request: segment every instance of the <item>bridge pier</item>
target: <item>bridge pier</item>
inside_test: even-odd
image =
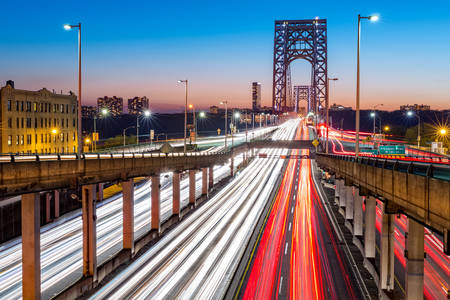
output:
[[[172,214],[179,217],[180,215],[180,173],[179,171],[175,171],[174,173],[173,171],[172,183],[173,187],[172,204]]]
[[[156,175],[152,175],[151,178],[151,229],[153,230],[157,230],[158,234],[160,231],[160,175],[158,174]]]
[[[202,195],[207,195],[208,193],[208,168],[202,168]]]
[[[99,183],[97,189],[97,201],[103,201],[104,191],[104,183]]]
[[[22,194],[21,205],[22,240],[22,295],[23,299],[40,299],[41,283],[40,249],[40,198],[39,193]]]
[[[363,198],[360,194],[359,188],[353,187],[354,193],[354,199],[353,197],[354,202],[354,206],[353,227],[353,235],[356,236],[362,236],[363,234],[363,212],[362,208],[363,202]]]
[[[55,219],[59,218],[60,214],[60,194],[59,190],[54,190],[54,213]]]
[[[234,174],[234,157],[232,156],[230,160],[230,176],[232,176],[233,178]]]
[[[381,232],[380,267],[380,282],[379,289],[390,291],[394,289],[394,243],[395,239],[394,234],[394,219],[395,215],[391,214],[385,214],[383,207],[382,220]]]
[[[348,220],[352,220],[353,218],[353,187],[351,186],[346,186],[345,201],[345,219]]]
[[[193,204],[195,207],[196,203],[196,194],[195,196],[196,183],[195,176],[196,170],[189,170],[189,204]]]
[[[97,274],[96,235],[96,184],[82,186],[82,211],[83,233],[83,276],[92,276],[94,281],[96,281]]]
[[[335,181],[335,197],[334,197],[336,205],[337,204],[339,204],[339,199],[341,195],[340,194],[341,180],[336,178]]]
[[[424,273],[424,226],[408,217],[408,233],[406,243],[406,256],[407,256],[405,280],[406,299],[410,300],[423,299]]]
[[[344,208],[345,208],[346,204],[346,200],[348,191],[349,189],[345,184],[344,180],[340,180],[340,192],[339,203],[339,207]]]
[[[122,182],[123,194],[123,249],[129,249],[133,255],[134,251],[134,185],[133,178]]]
[[[212,190],[212,189],[214,185],[214,166],[210,166],[209,169],[208,185],[208,189],[211,190]]]
[[[366,258],[375,258],[375,237],[376,229],[375,225],[376,217],[376,199],[372,196],[366,196],[365,203],[366,203],[365,208],[365,221],[364,244],[364,250]]]
[[[51,221],[51,203],[52,193],[50,192],[46,193],[45,194],[45,198],[46,202],[45,205],[45,209],[46,213],[45,214],[46,218],[46,223],[52,222]]]

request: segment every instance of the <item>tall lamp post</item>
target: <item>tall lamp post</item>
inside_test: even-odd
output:
[[[375,135],[376,129],[376,108],[380,106],[383,106],[383,104],[378,104],[374,106],[372,112],[371,111],[370,115],[373,119],[373,135]],[[381,117],[380,119],[380,124],[381,122]]]
[[[379,17],[375,15],[366,17],[362,17],[359,13],[358,16],[358,21],[357,44],[357,76],[356,99],[356,120],[355,129],[356,133],[355,148],[355,156],[358,157],[359,155],[359,142],[360,122],[360,47],[361,23],[361,19],[366,19],[372,21],[376,21],[380,18]]]
[[[418,120],[418,131],[417,142],[417,146],[420,147],[421,133],[421,122],[420,117],[418,113],[414,113],[414,112],[410,110],[406,112],[408,117],[415,116]]]
[[[189,104],[189,109],[192,109],[193,120],[193,124],[194,136],[195,141],[197,141],[197,128],[196,119],[195,108],[193,104]]]
[[[184,154],[186,154],[186,140],[187,122],[187,115],[188,91],[188,80],[186,79],[185,80],[181,80],[177,81],[180,83],[184,83],[185,85],[185,112],[184,129]]]
[[[73,25],[65,24],[64,27],[65,30],[70,30],[73,28],[78,28],[78,113],[77,111],[78,121],[77,142],[78,142],[77,153],[79,159],[81,157],[82,147],[82,123],[81,125],[82,119],[81,111],[82,107],[82,103],[81,98],[82,100],[81,88],[82,90],[81,83],[81,23],[76,24],[78,25]]]
[[[140,128],[139,121],[139,114],[136,114],[136,142],[138,146],[139,144],[139,126]],[[150,116],[151,114],[152,113],[148,110],[144,110],[146,111],[143,111],[143,116],[146,118]]]
[[[327,78],[327,89],[326,108],[326,153],[330,152],[329,151],[328,147],[329,139],[329,128],[328,130],[329,124],[329,87],[329,83],[332,79],[332,81],[336,81],[339,79],[337,78]]]
[[[220,104],[225,105],[225,149],[229,148],[227,146],[227,128],[228,124],[227,119],[228,114],[227,111],[227,107],[228,101],[221,101]]]
[[[233,112],[233,118],[234,116],[233,124],[233,128],[231,133],[232,139],[232,148],[234,145],[234,132],[236,129],[237,119],[240,119],[240,112],[236,111],[238,112]]]
[[[98,139],[96,126],[97,114],[97,112],[94,116],[94,128],[93,145],[94,151],[98,150],[97,149],[97,141]],[[105,117],[108,113],[108,110],[106,108],[102,108],[100,111],[100,115],[101,117]]]

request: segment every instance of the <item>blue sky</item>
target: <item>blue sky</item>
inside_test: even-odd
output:
[[[362,107],[370,107],[378,103],[385,103],[385,108],[394,109],[405,103],[427,103],[436,108],[450,108],[450,1],[422,2],[418,1],[307,1],[254,1],[15,1],[6,0],[1,3],[3,13],[0,19],[2,34],[0,41],[0,84],[12,78],[18,88],[35,89],[76,90],[77,33],[64,31],[62,24],[81,22],[83,27],[83,102],[92,104],[98,96],[117,95],[125,98],[137,95],[147,95],[156,106],[178,107],[184,98],[183,87],[176,83],[179,78],[190,79],[190,99],[195,105],[207,107],[225,98],[236,106],[250,106],[250,83],[258,80],[263,86],[263,104],[271,105],[274,19],[309,19],[318,16],[328,20],[328,67],[330,76],[338,77],[339,81],[331,84],[331,101],[347,105],[354,104],[356,53],[356,26],[357,14],[380,14],[378,23],[363,22],[362,27],[361,55],[362,71]],[[294,84],[309,84],[310,65],[303,61],[295,61],[292,67]]]

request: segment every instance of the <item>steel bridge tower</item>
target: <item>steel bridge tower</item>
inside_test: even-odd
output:
[[[272,104],[274,111],[281,112],[296,110],[294,101],[289,101],[288,77],[290,77],[289,64],[296,59],[304,59],[310,62],[312,67],[311,78],[311,105],[308,105],[308,110],[316,113],[323,113],[326,105],[326,101],[328,93],[327,88],[327,26],[326,19],[320,19],[316,18],[311,20],[279,20],[275,21],[274,53],[273,68],[273,102]]]
[[[293,89],[294,93],[294,111],[299,113],[300,101],[304,101],[307,103],[306,108],[307,106],[307,111],[309,111],[313,110],[312,107],[311,95],[312,93],[312,88],[311,86],[301,85],[297,85],[296,87],[295,85]]]

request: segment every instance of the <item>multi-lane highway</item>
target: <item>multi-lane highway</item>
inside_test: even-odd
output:
[[[280,189],[274,201],[258,245],[249,268],[244,276],[244,285],[237,293],[241,299],[331,299],[360,298],[361,294],[351,278],[351,272],[340,248],[338,239],[335,234],[315,187],[311,171],[311,161],[307,159],[291,159],[288,163]],[[304,139],[308,137],[307,128],[303,127],[302,133],[297,134]],[[297,155],[299,150],[294,150],[292,154]],[[306,149],[300,154],[306,154]]]
[[[82,276],[82,225],[80,212],[77,211],[62,219],[56,224],[51,224],[42,228],[41,233],[41,285],[43,298],[48,298],[57,293]],[[97,250],[98,262],[101,263],[121,250],[122,244],[122,197],[121,193],[99,204],[97,211]],[[0,299],[16,299],[21,297],[21,267],[21,239],[16,239],[0,246]],[[150,182],[146,181],[135,189],[135,240],[150,230],[151,214],[151,189]],[[161,174],[161,220],[164,221],[170,218],[172,210],[172,193],[171,176],[167,174]],[[181,208],[185,207],[188,203],[189,187],[188,178],[181,180]],[[217,182],[229,175],[229,165],[214,167],[214,181]],[[201,195],[201,173],[196,173],[196,196]],[[237,156],[234,164],[235,170],[242,160],[242,156]]]
[[[271,191],[282,169],[283,161],[278,159],[272,160],[257,158],[215,196],[199,208],[159,241],[147,252],[93,295],[92,299],[128,298],[141,299],[189,298],[206,299],[217,299],[224,295],[249,239],[267,201]],[[281,138],[292,139],[298,124],[298,120],[292,120],[283,125],[275,134],[274,138]],[[284,154],[287,150],[268,150],[274,154]]]

